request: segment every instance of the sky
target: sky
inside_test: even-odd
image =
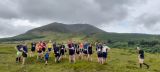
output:
[[[160,34],[160,0],[0,0],[0,38],[7,37],[9,37],[24,33],[29,30],[38,27],[54,22],[58,22],[68,24],[77,24],[75,23],[81,24],[79,23],[86,24],[90,24],[108,32],[127,33],[137,33],[156,34]]]

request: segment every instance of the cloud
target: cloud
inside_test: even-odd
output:
[[[159,16],[159,9],[158,4],[159,6],[160,1],[156,0],[151,0],[153,1],[147,0],[6,0],[4,1],[0,0],[1,1],[0,6],[0,36],[7,36],[5,35],[11,36],[23,33],[28,30],[33,28],[47,24],[51,22],[61,22],[69,24],[70,23],[86,23],[94,25],[103,29],[104,30],[111,32],[123,32],[134,33],[132,32],[141,33],[159,33],[159,32],[155,30],[159,29],[155,26],[159,26]],[[151,25],[153,25],[156,27],[151,27]]]
[[[26,31],[35,27],[38,27],[39,25],[35,23],[31,23],[31,22],[27,20],[13,19],[8,20],[4,19],[0,19],[0,24],[2,24],[0,30],[1,37],[8,36],[12,36],[23,33]]]

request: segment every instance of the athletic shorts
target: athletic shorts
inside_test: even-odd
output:
[[[45,52],[45,48],[42,48],[42,51]]]
[[[84,50],[83,53],[86,54],[87,54],[87,50]]]
[[[69,49],[69,55],[74,55],[75,54],[75,50],[71,49]]]
[[[59,53],[55,53],[55,57],[60,57],[60,54]]]
[[[32,47],[31,50],[33,52],[35,52],[35,47]]]
[[[64,55],[65,51],[64,50],[60,50],[60,55]]]
[[[91,55],[92,54],[92,50],[89,50],[88,53],[89,54]]]
[[[80,49],[80,53],[83,53],[83,49]]]
[[[42,50],[40,50],[36,52],[41,53],[42,53]]]
[[[48,48],[49,53],[51,50],[51,48]]]
[[[99,52],[97,53],[98,57],[103,57],[103,56],[102,52]]]
[[[139,60],[139,63],[143,63],[144,61],[144,57],[138,56]]]
[[[107,52],[103,52],[103,58],[107,58]]]
[[[144,63],[144,59],[139,58],[139,63]]]
[[[27,57],[27,54],[23,52],[22,55],[23,57]]]

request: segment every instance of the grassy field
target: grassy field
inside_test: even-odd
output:
[[[49,55],[52,57],[49,60],[49,64],[47,65],[44,64],[44,62],[37,62],[36,60],[36,56],[32,58],[28,57],[27,62],[27,63],[23,68],[21,64],[17,64],[15,61],[16,52],[14,48],[15,45],[13,44],[0,44],[0,72],[160,72],[159,65],[160,67],[160,54],[152,54],[146,53],[146,57],[145,62],[149,64],[151,66],[150,69],[146,69],[146,67],[145,67],[142,69],[139,68],[139,65],[137,59],[137,55],[135,51],[135,50],[126,49],[122,49],[112,48],[110,52],[109,53],[108,61],[106,64],[102,65],[97,63],[96,54],[94,51],[93,58],[93,62],[88,62],[84,60],[77,60],[75,64],[72,64],[68,63],[68,58],[64,59],[63,61],[59,63],[55,63],[53,54]]]

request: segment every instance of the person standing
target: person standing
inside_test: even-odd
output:
[[[103,47],[101,43],[100,42],[97,46],[97,53],[98,59],[98,63],[102,64],[103,62],[103,56],[102,49]]]
[[[92,56],[93,50],[92,49],[92,45],[91,43],[88,47],[88,52],[87,50],[88,54],[88,61],[92,61]]]
[[[69,54],[69,62],[71,63],[75,63],[75,49],[73,44],[72,41],[70,41],[68,42]]]
[[[42,47],[41,42],[39,42],[36,44],[36,48],[38,55],[37,56],[37,60],[40,60],[38,59],[42,60],[43,55],[42,57],[43,53],[42,55]]]
[[[60,60],[60,45],[59,44],[55,46],[57,47],[54,47],[55,60],[56,64],[58,62],[59,64]]]
[[[103,58],[102,64],[104,64],[105,63],[108,56],[108,51],[111,49],[105,44],[103,44],[102,52]]]
[[[34,53],[36,48],[36,44],[37,43],[33,42],[31,44],[31,50],[30,57],[33,57],[33,53]]]
[[[24,45],[20,44],[15,47],[15,48],[17,52],[16,60],[16,64],[17,63],[21,62],[22,54],[22,50],[23,46]]]
[[[23,58],[22,65],[24,65],[25,64],[28,53],[28,51],[27,44],[25,43],[23,44],[22,53]]]
[[[49,51],[46,52],[44,58],[45,56],[45,65],[49,64],[48,63],[49,57]]]
[[[62,42],[62,44],[60,44],[60,59],[63,59],[65,55],[65,49],[66,51],[65,46]]]
[[[80,53],[79,56],[80,54],[80,59],[83,59],[83,48],[84,46],[82,42],[80,43],[79,44],[79,49]]]
[[[53,47],[52,41],[50,40],[48,44],[47,43],[48,52],[50,53]]]
[[[144,64],[144,51],[138,47],[137,46],[138,56],[140,67],[141,69],[143,64],[144,65],[148,67],[146,68],[149,69],[149,64],[148,66],[145,62]]]

